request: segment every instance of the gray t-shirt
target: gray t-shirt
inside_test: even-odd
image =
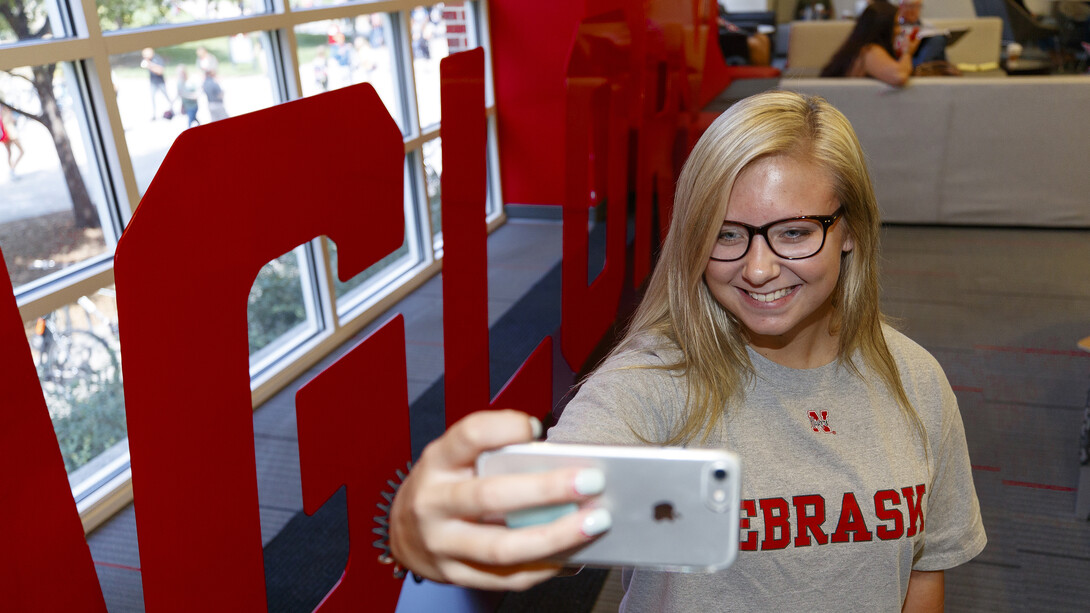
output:
[[[856,358],[864,379],[836,363],[805,370],[787,368],[749,351],[757,375],[739,405],[730,407],[705,446],[721,446],[738,453],[742,460],[741,552],[734,566],[715,574],[685,574],[626,569],[622,578],[626,591],[621,612],[810,611],[900,611],[912,570],[942,570],[962,564],[977,555],[986,543],[957,401],[940,366],[926,350],[888,326],[884,332],[907,394],[923,422],[931,448],[926,454],[913,428],[879,379]],[[634,431],[650,441],[664,441],[677,425],[685,408],[685,380],[663,369],[625,367],[663,364],[676,358],[678,352],[661,339],[646,338],[637,348],[611,358],[583,385],[547,438],[557,443],[641,444]]]

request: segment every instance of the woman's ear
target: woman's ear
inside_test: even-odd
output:
[[[851,252],[854,248],[854,240],[850,233],[848,234],[843,243],[842,248],[842,252],[846,253]]]

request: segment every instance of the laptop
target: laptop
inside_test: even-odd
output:
[[[919,28],[918,35],[921,40],[927,38],[940,35],[946,37],[946,47],[952,46],[957,42],[971,29],[963,26],[944,29],[931,28],[927,26]]]

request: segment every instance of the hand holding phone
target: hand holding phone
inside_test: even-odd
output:
[[[510,444],[530,441],[541,435],[541,422],[518,411],[482,411],[463,418],[427,447],[396,494],[390,512],[390,544],[394,559],[420,577],[481,589],[524,590],[557,574],[563,565],[546,559],[589,540],[603,527],[600,510],[586,508],[549,523],[515,531],[502,524],[504,514],[523,508],[573,502],[579,505],[593,497],[592,490],[578,488],[580,469],[575,467],[529,475],[506,475],[482,478],[475,474],[474,463],[480,453]]]
[[[607,510],[613,523],[609,531],[595,540],[585,542],[550,558],[558,562],[599,566],[629,566],[687,572],[714,572],[732,564],[738,551],[740,492],[740,464],[736,455],[725,450],[531,443],[511,446],[483,453],[477,460],[477,475],[484,477],[515,474],[525,477],[548,470],[565,469],[600,470],[605,479],[604,492],[588,504]],[[562,519],[579,508],[576,504],[556,504],[507,513],[508,526],[520,528]]]

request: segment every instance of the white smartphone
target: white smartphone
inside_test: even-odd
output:
[[[626,566],[685,572],[712,572],[726,568],[736,559],[738,549],[741,464],[736,454],[720,449],[700,449],[622,446],[575,445],[540,442],[514,445],[481,454],[477,461],[478,476],[535,472],[572,467],[601,469],[605,475],[605,490],[593,504],[610,510],[613,527],[602,536],[578,548],[565,552],[555,559],[566,563],[596,566]],[[549,521],[578,508],[572,503],[531,509],[508,514],[507,522],[510,527],[520,527]]]

